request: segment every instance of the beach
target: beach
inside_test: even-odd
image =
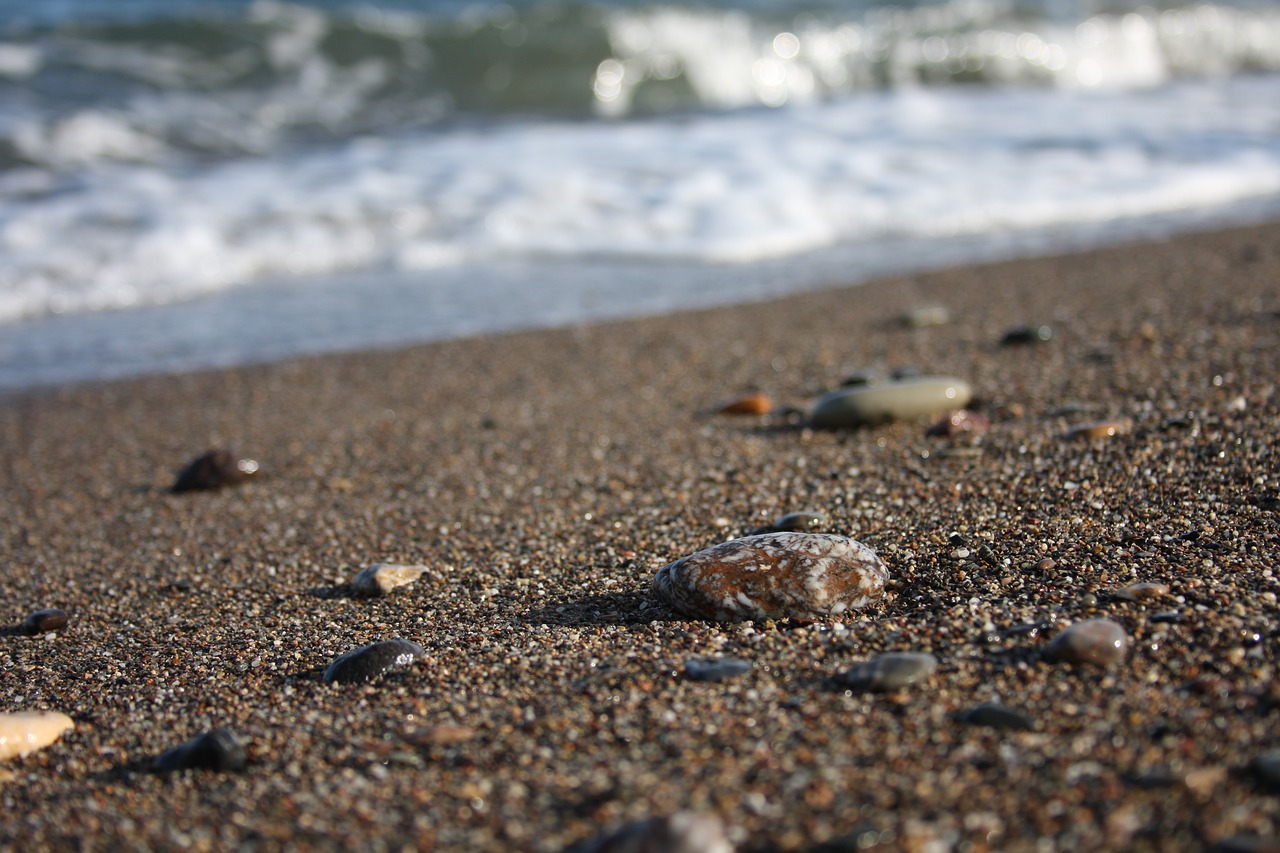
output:
[[[3,763],[3,849],[390,850],[563,850],[635,821],[687,811],[718,817],[737,850],[1275,850],[1280,843],[1276,669],[1280,480],[1273,447],[1280,416],[1280,225],[1269,224],[1068,255],[952,269],[689,313],[16,393],[0,401],[7,625],[47,607],[69,614],[59,631],[0,636],[0,711],[61,710],[76,727],[47,749]],[[653,574],[665,564],[799,511],[821,514],[823,529],[873,546],[891,573],[883,599],[837,622],[708,622],[677,614],[649,594]],[[925,435],[932,418],[835,431],[806,428],[803,412],[851,373],[871,368],[962,377],[990,427],[947,437]],[[361,686],[324,683],[329,663],[356,647],[399,637],[421,645],[425,658]],[[157,755],[220,726],[242,739],[249,763],[241,771],[154,771]],[[888,650],[932,653],[937,672],[903,689],[864,693],[841,685],[839,673]],[[1070,665],[1045,653],[1067,626],[1094,618],[1122,625],[1128,650],[1110,665]],[[174,495],[167,490],[184,464],[213,447],[258,461],[260,474],[239,487]],[[349,596],[344,586],[360,568],[382,561],[425,566],[419,580],[376,599]],[[716,682],[690,678],[686,661],[721,656],[750,661],[751,671]],[[719,405],[755,391],[772,399],[771,415],[718,415]],[[988,702],[1018,713],[1018,725],[984,722],[967,713]],[[924,306],[945,306],[948,323],[913,327],[902,317]],[[1045,342],[1001,343],[1013,327],[1050,326]],[[1070,436],[1074,426],[1114,420],[1116,435]]]

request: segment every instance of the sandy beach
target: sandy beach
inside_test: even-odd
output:
[[[703,312],[19,394],[0,401],[5,636],[0,637],[0,711],[58,710],[76,727],[44,750],[0,764],[0,849],[563,851],[634,821],[686,811],[717,817],[737,850],[1280,850],[1280,690],[1274,682],[1280,634],[1280,475],[1274,441],[1280,418],[1280,224],[1056,257],[957,269]],[[800,510],[875,548],[892,574],[883,600],[837,623],[715,623],[682,617],[649,595],[653,573],[667,563]],[[989,429],[928,437],[928,418],[848,430],[808,430],[801,413],[851,373],[872,368],[957,376],[972,384]],[[365,685],[325,684],[321,674],[339,654],[392,637],[419,643],[426,658]],[[244,770],[155,772],[155,757],[216,726],[232,730],[248,752]],[[208,449],[226,447],[261,464],[260,476],[239,487],[181,495],[167,491],[181,467]],[[1070,665],[1045,653],[1067,626],[1095,618],[1123,626],[1128,651],[1110,666]],[[903,689],[862,693],[836,676],[887,650],[933,654],[937,672]],[[378,599],[351,597],[343,586],[360,568],[380,561],[425,565],[421,579]],[[717,682],[689,678],[686,661],[723,656],[751,662],[750,671]],[[757,390],[774,401],[772,415],[716,416],[717,405]],[[18,630],[30,612],[62,608],[70,621],[53,633]],[[900,321],[906,311],[944,305],[950,322],[915,328]],[[1001,344],[1010,328],[1045,324],[1053,337],[1040,343]],[[1111,437],[1064,437],[1075,426],[1109,419],[1121,425]],[[973,718],[983,703],[998,703],[1019,717]]]

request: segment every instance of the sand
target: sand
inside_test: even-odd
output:
[[[37,392],[0,401],[5,587],[0,621],[17,627],[32,610],[64,608],[71,622],[55,635],[0,636],[0,711],[63,710],[77,726],[50,748],[3,764],[3,849],[560,850],[633,820],[687,810],[720,817],[739,850],[1078,850],[1277,849],[1280,811],[1269,754],[1280,746],[1276,684],[1280,479],[1274,441],[1280,417],[1280,226],[1268,225],[1067,256],[950,270],[749,305],[673,316]],[[892,575],[884,601],[841,624],[713,624],[680,617],[648,596],[651,577],[664,563],[758,527],[784,512],[806,511],[877,549]],[[953,438],[926,437],[922,420],[847,431],[809,431],[792,416],[713,416],[716,404],[754,390],[801,411],[850,372],[870,367],[951,374],[972,382],[991,428]],[[365,686],[322,683],[327,664],[354,647],[399,636],[422,645],[426,659]],[[1131,647],[1112,667],[1070,666],[1043,653],[1064,626],[1094,617],[1119,622]],[[250,762],[242,772],[151,772],[155,756],[217,726],[241,737]],[[893,693],[861,693],[841,687],[837,675],[884,651],[931,652],[940,663],[929,679]],[[166,492],[182,464],[215,446],[258,460],[262,477],[239,488],[177,495]],[[384,598],[350,598],[341,585],[374,562],[422,564],[430,571]],[[719,683],[686,678],[685,660],[724,655],[752,661],[752,671]],[[1032,719],[1031,731],[966,724],[957,714],[996,701]],[[1132,428],[1110,439],[1062,438],[1074,424],[1127,418]],[[896,322],[907,309],[944,304],[952,322],[918,329]],[[1044,344],[1001,346],[1010,326],[1046,323],[1054,336]],[[1169,587],[1133,601],[1116,591],[1141,581]]]

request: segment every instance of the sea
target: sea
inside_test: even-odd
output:
[[[1047,253],[1280,217],[1280,5],[1270,0],[747,0],[0,0],[0,391],[151,373],[199,369],[731,304],[958,263]]]

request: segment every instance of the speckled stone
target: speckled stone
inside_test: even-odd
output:
[[[153,767],[156,771],[167,772],[194,769],[205,769],[223,772],[241,771],[247,764],[247,752],[238,737],[231,731],[225,728],[215,728],[163,753],[154,760]]]
[[[732,540],[675,561],[656,572],[652,587],[654,594],[681,613],[692,618],[724,622],[751,619],[791,619],[802,621],[825,620],[863,607],[882,594],[889,572],[872,549],[853,539],[828,534],[778,532]]]
[[[984,703],[956,714],[957,720],[968,724],[990,728],[1012,730],[1033,730],[1035,721],[1027,715],[999,703]]]
[[[359,647],[340,656],[327,667],[323,675],[323,681],[327,683],[354,684],[369,682],[394,669],[406,667],[425,657],[425,650],[419,645],[407,640],[397,638]]]
[[[718,817],[690,812],[679,812],[668,817],[652,818],[627,825],[613,832],[571,848],[574,853],[733,853],[734,845],[729,841],[724,825]]]
[[[953,409],[962,408],[972,399],[972,390],[968,383],[956,378],[924,376],[874,384],[862,387],[842,388],[824,395],[815,405],[811,418],[811,425],[816,428],[854,427],[933,415]]]
[[[886,692],[909,687],[928,678],[936,671],[938,663],[937,658],[931,654],[918,652],[886,652],[866,661],[860,662],[838,676],[835,680],[842,686],[861,691]]]
[[[1105,619],[1089,619],[1071,625],[1056,636],[1045,649],[1045,656],[1051,660],[1074,664],[1088,664],[1100,666],[1110,666],[1123,659],[1128,645],[1128,639],[1122,626],[1113,621]]]
[[[372,597],[385,595],[399,587],[411,584],[420,578],[427,570],[425,566],[379,563],[365,567],[356,574],[349,584],[352,594],[359,596]]]
[[[29,614],[20,627],[22,633],[30,635],[39,635],[61,630],[68,624],[69,616],[66,611],[56,608],[47,608]]]
[[[240,458],[229,450],[219,449],[209,451],[192,461],[180,472],[171,488],[174,493],[217,489],[240,484],[253,477],[259,472],[259,464],[253,460]]]
[[[691,680],[698,681],[719,681],[731,679],[751,671],[753,664],[745,660],[729,657],[721,658],[698,658],[686,660],[684,664],[685,675]]]
[[[0,713],[0,761],[23,756],[41,749],[53,743],[66,732],[75,728],[72,719],[64,713],[50,711]]]

